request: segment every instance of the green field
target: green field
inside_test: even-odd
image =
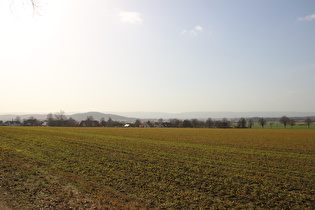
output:
[[[314,123],[310,124],[310,127],[307,126],[307,124],[299,122],[298,122],[293,126],[287,125],[286,128],[284,126],[284,125],[279,122],[267,122],[264,127],[264,129],[303,129],[315,129],[315,125]],[[260,129],[262,128],[260,124],[257,122],[251,127],[255,129]]]
[[[14,209],[142,209],[161,209],[165,208],[182,209],[221,209],[225,208],[246,209],[315,209],[315,130],[283,129],[188,129],[154,128],[61,128],[23,127],[0,127],[0,177],[1,193],[5,194],[8,205]]]

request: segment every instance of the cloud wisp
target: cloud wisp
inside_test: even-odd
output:
[[[186,30],[186,29],[181,32],[181,34],[186,35],[193,36],[197,36],[199,32],[200,33],[203,32],[203,27],[201,26],[196,26],[191,30]]]
[[[117,13],[117,15],[119,18],[121,22],[126,23],[138,25],[142,25],[143,23],[143,19],[141,17],[140,13],[135,12],[131,12],[121,11]]]
[[[297,18],[298,21],[311,21],[315,20],[315,13],[314,13],[310,15],[307,15],[307,16],[300,18],[302,17]]]

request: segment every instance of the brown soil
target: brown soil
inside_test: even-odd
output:
[[[6,195],[0,188],[0,209],[3,210],[10,210],[12,209],[8,207],[6,201]]]

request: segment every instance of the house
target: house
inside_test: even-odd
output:
[[[153,126],[157,128],[160,128],[164,127],[163,123],[155,122]]]
[[[162,123],[163,127],[174,127],[172,123],[168,122],[164,122]]]
[[[47,127],[48,126],[48,122],[46,121],[44,121],[41,126],[46,126]]]
[[[6,121],[5,124],[7,126],[21,126],[21,122],[19,121],[15,121],[11,120],[13,121]]]
[[[83,121],[81,121],[79,125],[81,127],[101,127],[101,123],[100,125],[99,121],[93,120],[94,121],[85,120]]]
[[[23,125],[26,126],[40,126],[42,123],[38,120],[34,118],[33,119],[29,119],[25,120],[24,121]]]
[[[150,125],[150,123],[146,122],[142,122],[144,123],[141,123],[139,127],[146,128],[152,127]]]

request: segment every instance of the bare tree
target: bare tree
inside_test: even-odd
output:
[[[93,116],[87,116],[86,120],[85,121],[85,126],[88,127],[94,127],[95,126],[94,121],[94,120]]]
[[[148,119],[147,124],[150,128],[151,127],[153,126],[152,122],[149,120]]]
[[[54,122],[54,118],[52,113],[49,113],[47,116],[47,124],[50,126],[52,126]]]
[[[61,121],[67,120],[66,119],[65,112],[61,110],[59,111],[61,112],[56,112],[55,115],[56,120]]]
[[[87,116],[86,121],[94,121],[94,120],[93,116]]]
[[[199,120],[199,126],[198,124],[199,128],[205,128],[206,126],[206,125],[205,121],[201,120]]]
[[[74,127],[78,125],[77,121],[71,117],[68,119],[67,126],[71,127]]]
[[[111,118],[110,116],[109,119],[107,121],[107,126],[109,127],[113,127],[114,126],[114,122]]]
[[[39,126],[43,123],[41,121],[32,116],[31,115],[28,119],[24,119],[23,121],[23,125],[26,126]]]
[[[181,120],[174,118],[176,119],[170,119],[170,123],[171,123],[173,127],[180,127],[182,122],[181,121]]]
[[[210,128],[210,127],[214,126],[214,123],[212,119],[210,118],[209,117],[206,121],[206,127]]]
[[[17,121],[21,122],[21,117],[20,116],[16,116],[15,121]]]
[[[259,123],[262,127],[263,129],[265,124],[266,124],[266,120],[263,118],[259,118],[258,123],[259,121]]]
[[[39,14],[39,9],[40,7],[39,0],[11,0],[11,6],[10,4],[11,10],[12,12],[16,11],[17,7],[19,7],[18,4],[22,5],[23,7],[23,9],[31,9],[33,14],[33,16],[37,14]]]
[[[193,119],[191,119],[191,123],[193,128],[197,128],[199,125],[199,120],[195,118]]]
[[[222,127],[225,128],[229,128],[231,125],[231,120],[230,122],[227,118],[223,118],[222,121]]]
[[[291,126],[292,129],[295,124],[296,124],[294,119],[290,118],[292,119],[289,119],[289,123]]]
[[[269,124],[272,129],[274,122],[270,122]]]
[[[139,127],[141,124],[141,123],[140,119],[136,119],[135,123],[134,124],[135,127]]]
[[[248,123],[249,128],[253,128],[251,127],[255,124],[254,123],[253,119],[249,119],[248,122]]]
[[[307,117],[304,122],[308,125],[308,128],[310,128],[310,124],[313,122],[311,118],[309,117]]]
[[[39,2],[35,0],[31,0],[32,5],[34,9],[38,8],[38,3],[36,2]]]
[[[240,118],[237,123],[238,128],[245,128],[246,127],[246,123],[247,123],[245,119],[246,118]]]
[[[183,121],[183,127],[186,128],[192,128],[193,126],[190,120],[187,119]]]
[[[285,129],[286,127],[286,126],[290,121],[290,119],[288,117],[284,116],[282,116],[279,121],[280,123],[284,125]]]
[[[106,125],[107,127],[107,123],[104,118],[101,118],[100,120],[100,124],[105,127]]]

